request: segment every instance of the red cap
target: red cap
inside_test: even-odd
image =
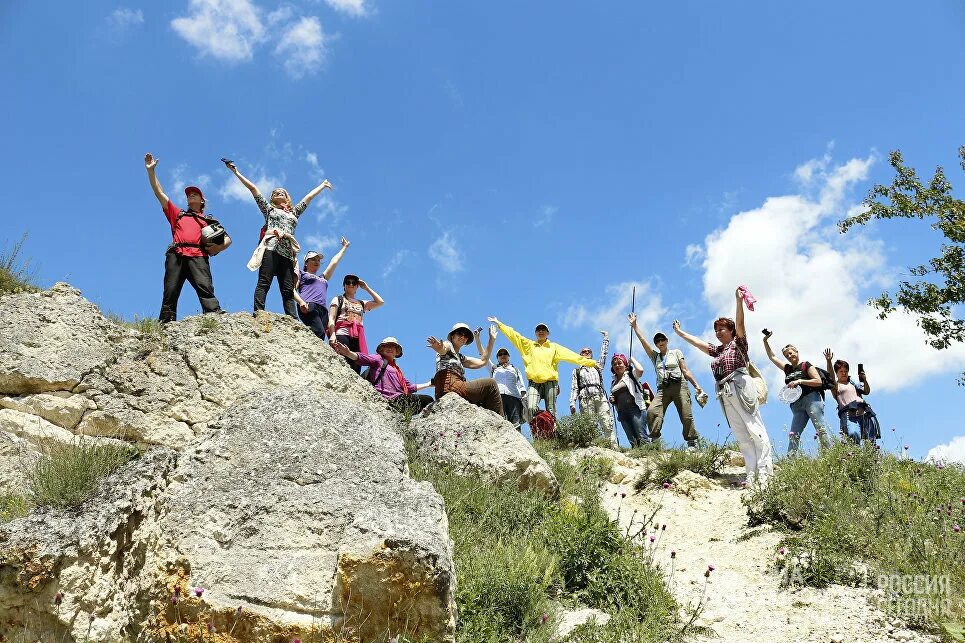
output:
[[[197,193],[204,200],[204,196],[202,192],[199,187],[193,186],[187,186],[184,191],[186,196],[192,193]]]

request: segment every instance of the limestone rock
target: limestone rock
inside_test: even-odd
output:
[[[96,407],[91,401],[80,395],[72,395],[68,393],[58,392],[53,394],[43,393],[18,397],[0,397],[0,407],[38,416],[59,427],[69,430],[74,429],[80,421],[85,412]]]
[[[327,388],[353,398],[360,407],[386,420],[394,413],[369,384],[360,378],[323,342],[301,323],[284,316],[265,314],[269,330],[246,313],[193,317],[164,325],[155,335],[139,336],[139,342],[122,347],[111,364],[87,376],[79,387],[97,406],[97,411],[88,412],[76,432],[95,435],[120,435],[137,442],[183,448],[220,417],[225,410],[246,394],[280,387],[316,390]]]
[[[102,484],[97,495],[78,511],[36,510],[28,516],[0,526],[0,639],[25,636],[25,640],[62,641],[116,641],[133,639],[140,630],[136,625],[146,619],[148,604],[143,600],[144,578],[153,576],[153,570],[145,569],[145,553],[158,541],[158,496],[166,483],[167,472],[174,463],[174,456],[168,450],[158,449],[125,467]],[[57,606],[55,599],[59,591],[63,602]]]
[[[566,610],[562,610],[560,620],[551,639],[554,640],[562,640],[576,629],[582,625],[593,622],[598,625],[602,626],[609,622],[612,616],[600,610],[592,608],[578,608],[580,609]]]
[[[403,444],[397,428],[330,391],[301,389],[256,395],[231,409],[215,426],[212,433],[184,457],[164,498],[166,513],[160,524],[166,539],[154,567],[166,570],[170,584],[190,575],[190,585],[207,587],[202,599],[206,610],[230,615],[240,604],[258,641],[268,636],[306,634],[314,624],[334,630],[350,626],[366,641],[408,632],[414,639],[452,640],[454,625],[454,576],[448,526],[442,500],[430,485],[408,478]],[[151,627],[158,637],[175,622],[168,594],[154,595],[158,605],[166,608]]]
[[[103,317],[95,305],[82,298],[80,292],[66,284],[56,284],[52,289],[36,293],[25,293],[9,295],[0,298],[0,394],[20,394],[72,390],[88,372],[107,363],[113,356],[113,343],[123,331]]]
[[[420,455],[430,460],[467,473],[482,475],[495,482],[513,481],[522,489],[538,489],[555,496],[559,490],[559,484],[549,466],[536,452],[528,441],[506,420],[497,414],[468,402],[454,393],[449,393],[436,402],[422,415],[413,418],[410,428]]]
[[[696,498],[705,492],[718,487],[714,482],[703,476],[688,470],[683,470],[671,479],[672,485],[671,489],[676,493],[688,496],[692,498]]]
[[[0,527],[0,637],[20,635],[25,626],[40,640],[125,640],[164,641],[187,622],[190,630],[210,621],[220,633],[233,627],[236,641],[276,641],[350,626],[362,640],[375,641],[406,632],[415,640],[453,641],[455,575],[443,502],[430,485],[409,479],[399,428],[332,391],[302,388],[250,395],[230,409],[193,448],[179,453],[158,446],[104,482],[94,498],[75,511],[38,511]],[[194,587],[205,588],[200,598],[191,594]],[[53,599],[63,593],[59,607]]]
[[[724,465],[730,467],[745,467],[745,461],[743,455],[738,451],[728,450],[725,455]]]

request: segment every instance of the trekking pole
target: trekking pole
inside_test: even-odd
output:
[[[632,326],[629,332],[629,339],[628,360],[629,362],[632,358],[633,331]],[[632,292],[631,312],[635,314],[635,285]],[[633,363],[628,364],[628,370],[633,367],[629,365]]]

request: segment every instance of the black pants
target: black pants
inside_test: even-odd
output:
[[[312,330],[320,339],[325,341],[329,314],[328,307],[317,303],[307,302],[308,309],[308,313],[303,313],[300,307],[298,309],[298,315],[302,322]]]
[[[346,335],[342,335],[336,334],[335,338],[341,343],[345,345],[352,351],[356,353],[360,352],[360,345],[359,338]],[[353,361],[346,357],[345,356],[346,363],[357,373],[361,374],[362,365],[357,361]]]
[[[417,414],[434,401],[432,397],[427,395],[410,393],[400,395],[389,402],[390,406],[400,412],[404,413],[408,410],[413,415]]]
[[[208,256],[192,257],[180,255],[172,248],[165,254],[165,269],[161,310],[159,316],[159,320],[164,323],[176,320],[178,301],[185,279],[192,285],[198,295],[203,312],[220,312],[221,308],[215,295]]]
[[[264,310],[267,294],[273,279],[277,278],[285,312],[289,317],[297,318],[297,308],[294,296],[294,264],[292,260],[272,250],[265,250],[259,271],[257,283],[254,295],[254,311]]]

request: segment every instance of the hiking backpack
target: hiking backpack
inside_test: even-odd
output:
[[[836,382],[829,372],[806,361],[801,362],[802,372],[806,377],[808,369],[812,366],[814,366],[818,373],[821,380],[820,389],[822,393],[827,390],[831,390],[836,386]]]

